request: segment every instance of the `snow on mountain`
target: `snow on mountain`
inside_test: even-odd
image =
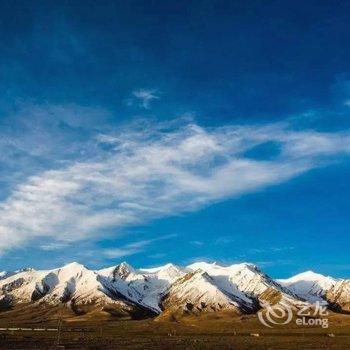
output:
[[[83,302],[86,303],[107,303],[113,301],[104,285],[99,280],[99,276],[93,271],[89,270],[84,266],[78,263],[74,262],[57,269],[51,270],[41,281],[37,282],[35,292],[33,296],[35,300],[36,298],[51,302],[59,300],[65,302],[73,299],[75,303]]]
[[[171,314],[172,315],[181,314],[179,315],[206,312],[211,312],[227,310],[231,310],[240,313],[240,304],[234,300],[217,286],[212,278],[207,273],[200,269],[197,270],[188,273],[174,283],[169,289],[162,301],[162,306],[165,311],[165,315]]]
[[[313,271],[308,271],[299,274],[288,279],[278,281],[283,285],[288,288],[300,297],[305,299],[312,303],[314,303],[318,301],[326,304],[335,311],[347,312],[350,311],[350,280],[337,279],[312,272]]]
[[[136,270],[126,263],[124,262],[115,267],[99,270],[98,273],[105,277],[113,287],[116,290],[128,299],[141,305],[149,308],[157,313],[161,313],[160,305],[161,297],[171,285],[177,279],[184,275],[184,272],[179,268],[173,264],[169,264],[159,267],[151,269],[142,269]]]
[[[11,302],[22,303],[26,303],[32,301],[32,295],[36,287],[36,283],[42,279],[48,271],[37,271],[33,269],[26,269],[12,275],[4,278],[0,280],[0,300],[11,300]]]
[[[8,277],[12,274],[13,274],[13,273],[6,271],[1,271],[0,274],[0,280]]]
[[[41,270],[27,269],[9,273],[5,272],[0,273],[0,310],[19,307],[23,305],[65,305],[76,314],[86,313],[97,310],[104,311],[118,316],[147,317],[157,314],[167,315],[210,312],[227,310],[246,313],[256,312],[265,302],[274,303],[288,303],[297,307],[304,302],[327,301],[330,308],[336,311],[350,311],[350,281],[323,276],[309,271],[284,280],[274,280],[258,269],[255,265],[246,263],[223,266],[215,263],[211,264],[203,262],[195,263],[183,268],[170,264],[154,268],[136,269],[125,262],[118,265],[96,271],[90,270],[81,264],[73,263],[51,270]]]
[[[154,276],[158,276],[156,277],[161,280],[165,280],[169,282],[172,282],[180,277],[184,274],[184,271],[179,267],[173,264],[170,263],[166,264],[166,265],[154,268],[142,269],[139,270],[139,271],[148,275]]]
[[[0,299],[2,307],[7,306],[7,307],[22,303],[44,303],[47,305],[56,305],[61,303],[65,303],[76,313],[84,313],[97,308],[102,309],[107,305],[112,309],[117,309],[119,313],[124,314],[136,312],[135,305],[126,301],[106,285],[101,282],[101,278],[96,272],[89,270],[81,264],[75,263],[71,263],[60,268],[51,270],[36,271],[32,269],[20,272],[14,275],[0,281]]]
[[[307,271],[286,279],[282,279],[278,280],[279,283],[290,290],[301,298],[313,303],[317,301],[324,302],[327,298],[326,296],[329,290],[330,290],[337,284],[337,280],[331,277],[315,273],[311,271]]]
[[[37,271],[33,269],[21,271],[7,278],[0,280],[0,287],[3,294],[11,295],[17,302],[27,302],[40,300],[44,300],[50,302],[60,301],[65,302],[75,297],[78,299],[84,297],[86,302],[91,302],[91,298],[95,298],[99,297],[104,298],[108,296],[100,291],[104,288],[98,281],[98,275],[77,263],[72,263],[58,269]]]
[[[328,290],[327,295],[326,293],[326,298],[329,303],[331,308],[335,311],[348,312],[350,311],[350,280],[338,280],[334,286]]]
[[[222,290],[229,294],[234,295],[244,303],[246,307],[251,309],[253,311],[257,306],[257,302],[268,302],[273,303],[282,301],[291,304],[297,304],[300,302],[293,293],[277,283],[271,278],[259,270],[255,265],[247,263],[235,264],[225,267],[215,263],[211,264],[201,262],[199,263],[195,263],[186,267],[190,270],[200,269],[208,273],[215,283]]]

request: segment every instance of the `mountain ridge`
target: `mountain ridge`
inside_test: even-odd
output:
[[[337,312],[350,312],[350,280],[333,278],[309,271],[284,279],[273,279],[253,264],[243,263],[226,266],[215,263],[198,262],[182,267],[170,263],[154,268],[134,268],[126,262],[98,270],[92,270],[76,262],[72,262],[61,267],[49,270],[37,270],[29,268],[11,272],[0,272],[0,311],[6,312],[26,306],[44,307],[63,306],[77,315],[96,313],[107,314],[122,318],[167,317],[177,318],[192,314],[198,315],[205,313],[231,312],[238,315],[255,313],[267,304],[288,304],[293,307],[320,302]]]

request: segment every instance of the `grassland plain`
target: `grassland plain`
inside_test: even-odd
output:
[[[42,322],[37,318],[20,317],[16,318],[14,312],[9,319],[4,313],[0,319],[0,328],[20,328],[13,330],[0,330],[0,349],[30,350],[35,349],[137,349],[279,349],[350,349],[350,316],[332,313],[328,316],[329,322],[329,328],[297,326],[293,320],[287,325],[280,325],[270,329],[260,324],[256,315],[240,316],[212,314],[198,317],[194,316],[185,317],[178,321],[152,319],[140,320],[118,320],[108,315],[95,317],[94,315],[61,319],[47,315],[46,322]]]

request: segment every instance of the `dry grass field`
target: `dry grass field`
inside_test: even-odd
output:
[[[262,326],[255,315],[240,317],[213,314],[205,317],[186,317],[178,321],[159,320],[155,319],[139,320],[117,320],[108,315],[92,315],[88,316],[67,318],[63,321],[53,317],[52,312],[47,315],[47,322],[42,322],[36,317],[29,319],[26,314],[3,313],[0,319],[0,328],[25,328],[21,330],[0,330],[0,349],[26,349],[120,349],[277,349],[350,349],[350,316],[335,314],[329,315],[329,328],[325,329],[318,327],[300,327],[293,322],[285,326],[278,326],[272,329]],[[31,327],[33,330],[25,330]],[[53,330],[43,330],[49,328]]]

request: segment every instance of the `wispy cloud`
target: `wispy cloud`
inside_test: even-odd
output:
[[[55,242],[51,242],[49,243],[40,245],[40,249],[41,249],[45,251],[50,251],[61,250],[65,248],[67,248],[68,244],[66,243]]]
[[[157,253],[149,255],[146,257],[153,259],[160,259],[166,257],[166,254],[164,253]]]
[[[230,236],[222,236],[217,238],[216,238],[213,243],[216,245],[224,245],[229,244],[234,242],[234,239]]]
[[[87,149],[88,154],[79,154],[73,159],[51,170],[41,171],[18,184],[0,204],[0,251],[26,244],[37,237],[56,242],[67,242],[95,237],[104,238],[105,230],[113,228],[115,232],[129,225],[137,225],[151,220],[198,209],[215,202],[238,196],[286,181],[307,171],[328,164],[338,156],[350,153],[350,136],[349,132],[335,133],[322,133],[314,131],[295,131],[282,124],[234,126],[204,128],[194,124],[181,125],[143,124],[140,128],[133,125],[114,132],[93,134],[85,144],[90,146],[98,139],[93,152]],[[278,145],[279,153],[268,159],[248,156],[247,152],[268,142]],[[114,251],[115,255],[141,250],[142,246],[134,245],[123,247],[124,251]]]
[[[159,99],[159,97],[157,93],[157,90],[153,89],[140,89],[132,92],[132,98],[127,100],[127,101],[129,105],[134,105],[132,104],[136,103],[141,107],[145,109],[149,109],[152,101]]]
[[[195,246],[200,246],[204,245],[204,242],[196,240],[192,241],[189,242],[189,243]]]
[[[146,240],[142,240],[128,244],[122,247],[112,248],[103,250],[102,253],[105,257],[113,259],[114,258],[119,258],[133,255],[139,253],[143,251],[150,245],[155,242],[163,240],[166,240],[177,237],[177,235],[172,234],[170,235],[166,235],[153,239]]]
[[[91,133],[101,132],[110,116],[109,112],[101,108],[94,108],[79,106],[75,104],[63,105],[20,103],[11,111],[0,119],[0,178],[2,182],[1,190],[5,189],[3,181],[8,185],[12,185],[31,175],[36,174],[41,170],[58,168],[78,158],[79,160],[90,159],[96,154],[96,140],[90,137]]]
[[[267,261],[259,261],[253,262],[260,268],[265,268],[274,266],[287,265],[295,265],[295,261],[291,259],[273,259],[275,260]]]
[[[256,254],[271,253],[286,252],[294,250],[294,247],[290,247],[286,246],[288,247],[278,247],[260,248],[254,248],[247,250],[248,254]]]

